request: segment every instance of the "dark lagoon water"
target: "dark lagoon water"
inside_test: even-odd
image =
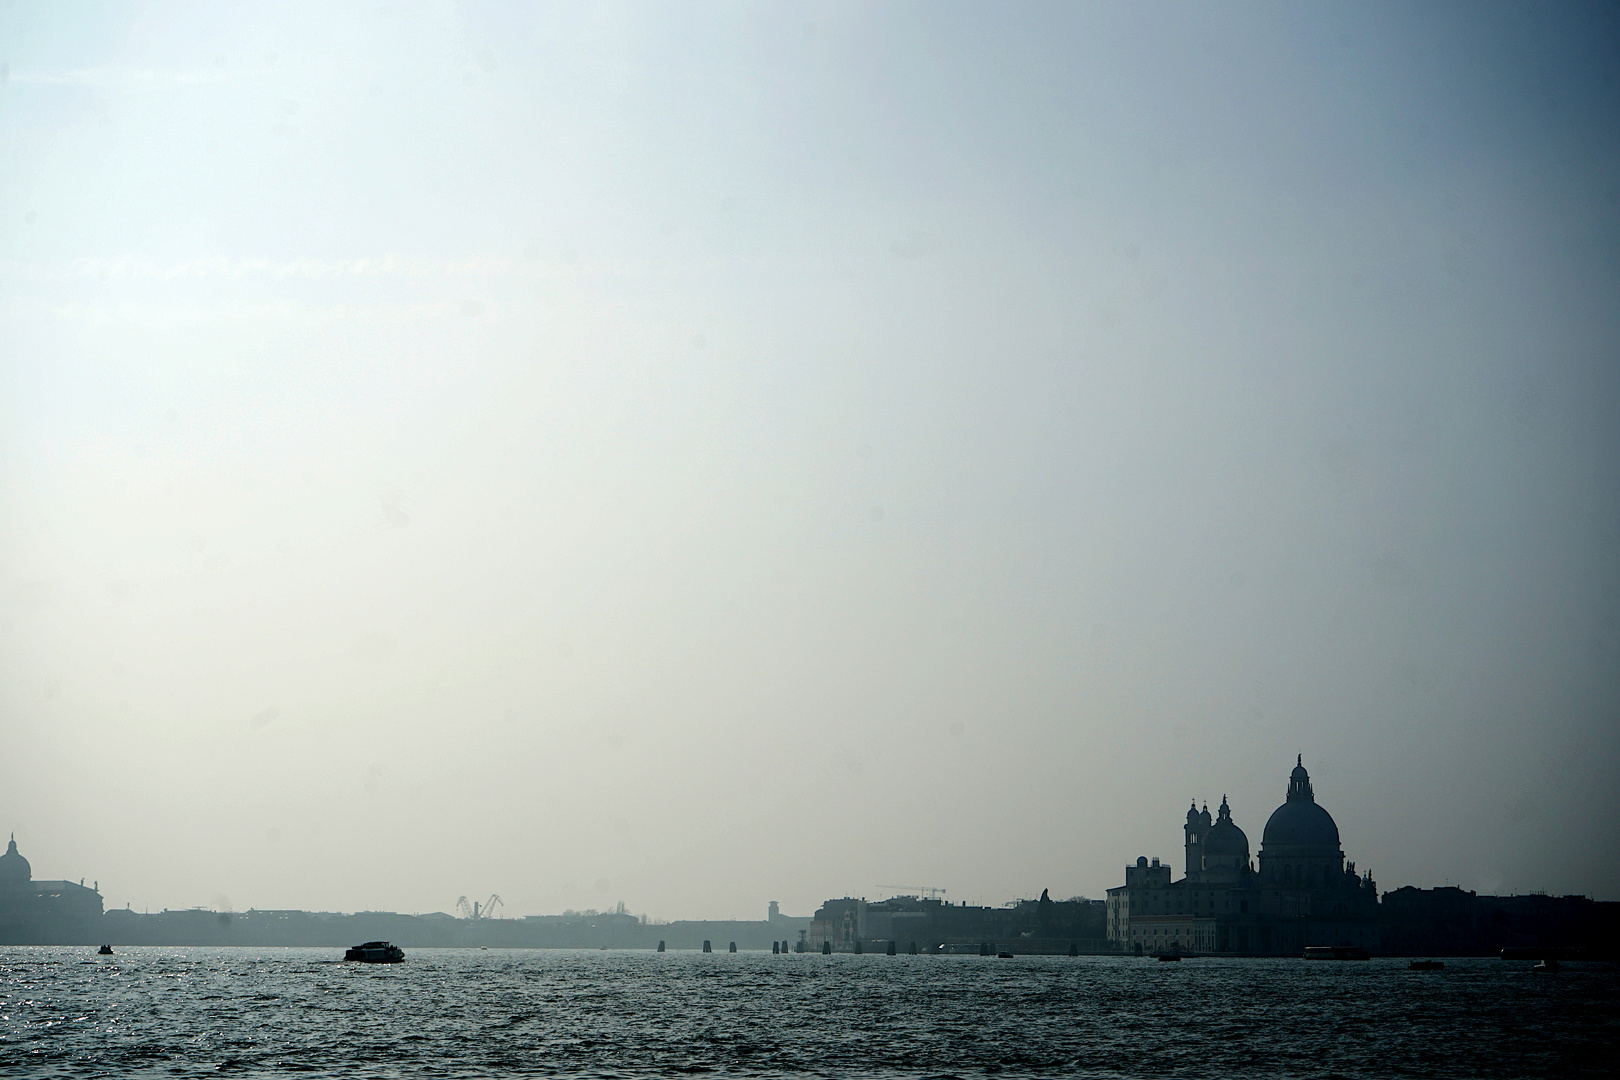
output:
[[[508,1076],[629,1077],[681,1075],[923,1077],[1006,1075],[1113,1077],[1458,1077],[1613,1076],[1620,1072],[1620,972],[1614,965],[1568,965],[1558,975],[1533,974],[1528,963],[1449,959],[1443,972],[1411,972],[1405,961],[1189,960],[1174,964],[1114,957],[916,957],[616,952],[413,950],[401,966],[334,963],[341,950],[128,948],[109,958],[81,948],[0,948],[0,1074],[54,1076],[280,1075],[410,1077]]]

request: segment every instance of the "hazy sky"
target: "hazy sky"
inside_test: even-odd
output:
[[[614,905],[669,918],[808,914],[825,897],[938,884],[956,901],[1102,894],[1139,853],[1177,860],[1188,799],[1229,799],[1254,853],[1300,752],[1352,858],[1387,890],[1406,884],[1620,896],[1620,108],[1620,18],[1611,5],[1227,4],[61,5],[0,7],[0,818],[41,876],[98,879],[109,906],[439,910],[497,891],[511,915]]]

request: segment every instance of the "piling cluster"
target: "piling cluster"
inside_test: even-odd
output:
[[[796,943],[787,940],[771,941],[771,951],[773,955],[810,952],[806,941],[802,940]],[[1015,954],[1005,950],[998,951],[997,943],[983,941],[978,943],[977,954],[984,957],[1009,957]],[[887,956],[896,956],[901,954],[900,942],[891,939],[883,942]],[[906,943],[904,954],[914,956],[919,955],[921,951],[916,940]],[[851,953],[857,955],[864,954],[864,943],[858,939],[849,943]],[[832,955],[834,950],[832,941],[822,941],[820,951],[824,955]],[[1079,942],[1071,942],[1066,954],[1075,958],[1080,955]],[[713,944],[710,939],[703,939],[701,949],[702,953],[713,953]],[[731,940],[728,944],[727,953],[735,954],[739,951],[737,942]],[[666,951],[667,941],[660,939],[655,950],[661,953]],[[953,946],[949,951],[960,952],[960,946]],[[948,951],[946,946],[940,946],[940,952]]]

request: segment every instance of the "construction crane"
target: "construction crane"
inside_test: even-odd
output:
[[[913,890],[911,895],[920,896],[926,895],[927,899],[934,900],[946,895],[948,890],[943,888],[925,885],[879,885],[878,889]]]
[[[504,906],[501,898],[496,894],[491,894],[488,900],[481,903],[473,900],[470,905],[467,896],[459,897],[456,906],[458,914],[462,919],[475,920],[493,918],[496,906]]]

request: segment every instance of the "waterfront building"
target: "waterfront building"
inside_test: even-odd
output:
[[[1251,861],[1248,837],[1236,823],[1225,796],[1214,819],[1194,802],[1184,824],[1184,878],[1174,881],[1172,866],[1140,856],[1126,871],[1126,884],[1107,891],[1106,937],[1120,950],[1144,953],[1174,951],[1235,955],[1299,955],[1305,947],[1316,945],[1354,945],[1374,951],[1379,945],[1377,890],[1370,873],[1358,876],[1354,863],[1345,861],[1336,822],[1316,801],[1309,776],[1300,759],[1291,775],[1284,804],[1272,814],[1263,831],[1258,870]]]
[[[809,941],[813,951],[819,951],[829,942],[834,951],[853,951],[856,942],[865,940],[867,936],[866,917],[867,903],[864,898],[844,897],[825,901],[813,916],[810,928]]]
[[[875,902],[849,897],[826,900],[816,912],[809,929],[809,945],[813,952],[828,948],[833,952],[884,951],[891,945],[900,952],[977,951],[986,946],[1032,954],[1109,951],[1103,937],[1103,902],[1077,897],[1055,902],[1044,889],[1039,899],[1022,899],[997,908],[950,903],[936,896],[899,895]]]

